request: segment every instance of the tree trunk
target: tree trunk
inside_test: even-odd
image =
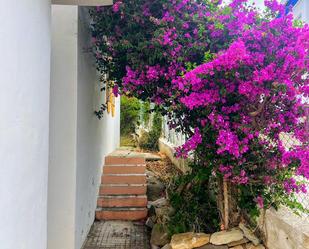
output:
[[[223,182],[223,189],[224,205],[224,229],[227,230],[229,229],[229,199],[228,184],[227,180],[224,179]]]
[[[222,230],[226,230],[232,227],[237,226],[240,220],[240,214],[237,206],[238,190],[237,186],[226,180],[221,179],[223,178],[218,178],[217,181],[218,187],[217,202],[217,206],[219,210],[221,221],[221,228]]]

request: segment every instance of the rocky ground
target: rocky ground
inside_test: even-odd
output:
[[[170,206],[167,190],[173,177],[182,174],[164,155],[154,154],[149,154],[147,161],[147,181],[148,211],[148,217],[146,221],[135,222],[117,221],[103,221],[94,223],[85,243],[83,249],[169,249],[191,249],[195,248],[204,249],[265,249],[258,238],[253,233],[244,223],[240,223],[239,226],[228,231],[221,231],[211,234],[190,232],[186,233],[176,234],[172,236],[168,233],[167,226],[170,217],[176,211]]]
[[[168,195],[166,190],[174,176],[181,173],[168,159],[163,156],[162,160],[148,161],[147,166],[147,190],[149,215],[146,224],[151,234],[150,239],[151,249],[191,249],[195,248],[204,249],[265,249],[265,248],[254,234],[244,223],[240,223],[239,226],[228,231],[221,231],[210,234],[187,232],[189,233],[175,234],[170,239],[166,226],[168,224],[169,216],[173,214],[174,210],[169,204]]]

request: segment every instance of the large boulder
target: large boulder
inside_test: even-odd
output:
[[[169,238],[168,234],[167,229],[164,225],[160,224],[155,224],[153,227],[151,234],[150,244],[158,246],[163,246],[169,243]]]
[[[171,244],[172,249],[190,249],[200,247],[204,245],[209,243],[210,235],[203,233],[199,233],[187,232],[189,233],[185,233],[177,234],[173,235],[171,241],[170,246]]]
[[[242,249],[246,248],[244,244],[244,246],[240,245],[238,245],[234,247],[229,248],[232,249]]]
[[[228,242],[228,247],[235,247],[236,246],[245,244],[249,242],[250,241],[246,238],[241,239],[243,240],[236,241],[229,243]]]
[[[228,249],[230,248],[226,245],[216,246],[217,245],[208,244],[200,247],[194,248],[197,249]]]
[[[169,245],[171,244],[166,244],[165,246],[160,249],[171,249],[173,248]]]
[[[201,247],[195,248],[196,249],[228,249],[230,248],[226,245],[216,245],[208,244],[206,245],[205,245]]]
[[[246,244],[246,249],[265,249],[265,247],[261,244],[260,244],[256,246],[252,243],[248,243],[250,244]]]
[[[242,231],[238,229],[232,229],[234,230],[227,231],[223,231],[217,232],[211,235],[210,239],[210,243],[216,245],[224,245],[233,242],[241,240],[244,238],[244,235]]]
[[[265,249],[265,247],[264,246],[260,244],[261,245],[256,246],[252,243],[248,243],[248,244],[239,245],[234,247],[230,247],[229,249]]]
[[[241,224],[240,222],[239,227],[243,232],[245,237],[249,240],[256,246],[258,246],[260,244],[260,240],[255,236],[253,232],[242,223]]]

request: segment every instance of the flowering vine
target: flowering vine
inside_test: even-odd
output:
[[[216,0],[169,0],[133,0],[131,1],[116,1],[113,7],[98,8],[91,11],[92,19],[93,48],[99,71],[103,74],[108,74],[110,79],[115,83],[114,90],[116,94],[120,91],[132,94],[141,99],[153,101],[164,115],[169,115],[170,127],[184,133],[188,138],[187,142],[175,151],[179,157],[187,157],[190,151],[194,152],[203,167],[211,167],[211,172],[239,186],[254,186],[254,192],[250,198],[261,206],[278,205],[288,198],[292,198],[294,192],[306,192],[305,185],[297,180],[297,176],[309,178],[308,126],[306,127],[305,105],[304,100],[309,97],[308,74],[309,28],[307,24],[301,26],[295,25],[291,14],[285,14],[283,6],[274,0],[266,0],[265,4],[267,8],[263,14],[244,0],[235,0],[227,6]],[[282,134],[286,134],[298,142],[288,148],[282,142]],[[279,192],[284,198],[277,198]]]

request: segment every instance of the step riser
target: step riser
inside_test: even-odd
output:
[[[101,183],[104,184],[145,184],[146,182],[146,176],[143,175],[139,176],[117,176],[107,175],[103,175],[101,179]]]
[[[103,169],[103,174],[144,174],[145,172],[146,167],[144,166],[105,166]]]
[[[138,220],[143,219],[147,217],[147,210],[143,210],[139,211],[96,211],[96,219],[99,220]]]
[[[130,195],[128,194],[137,195],[145,195],[147,190],[146,186],[128,187],[114,187],[116,186],[109,187],[105,186],[101,186],[100,189],[100,195]]]
[[[103,168],[103,174],[101,178],[101,184],[99,194],[97,201],[98,210],[96,212],[96,219],[101,220],[139,220],[147,217],[147,198],[146,194],[147,190],[145,173],[146,169],[145,157],[119,156],[112,155],[105,158],[105,165]]]
[[[105,158],[105,165],[119,165],[123,164],[130,165],[128,164],[134,165],[141,164],[145,164],[145,158],[141,157],[132,158],[128,157],[119,157],[109,156]]]
[[[143,207],[147,206],[147,198],[99,198],[97,202],[97,206],[100,207]]]

